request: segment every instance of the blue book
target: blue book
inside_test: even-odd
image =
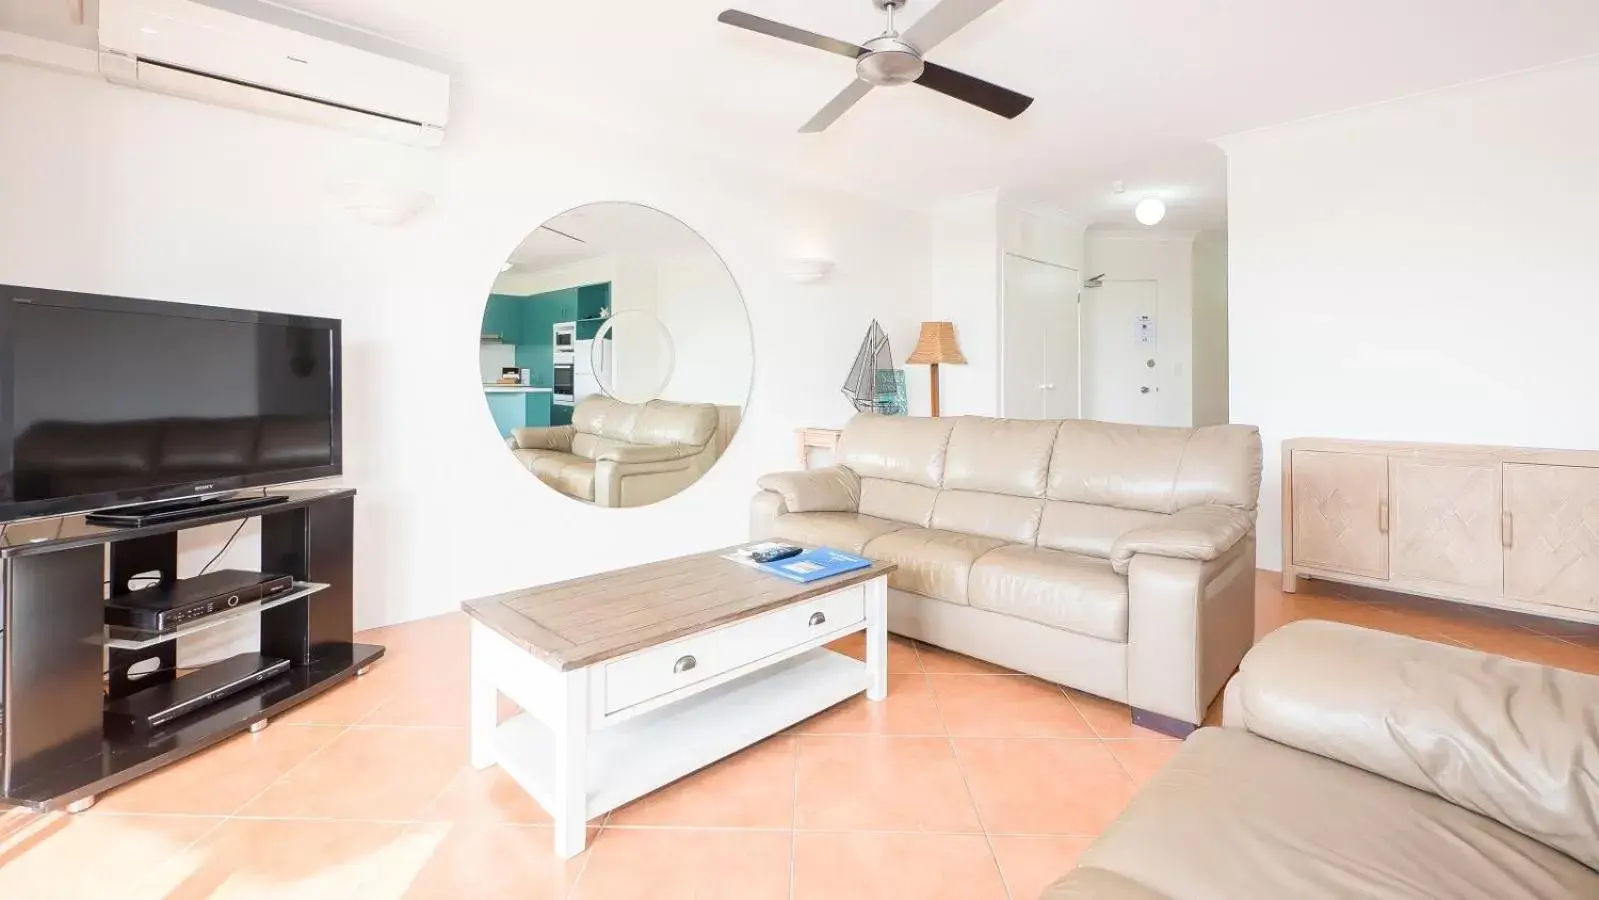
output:
[[[807,583],[868,567],[873,564],[867,559],[825,547],[807,551],[796,556],[770,563],[761,564],[759,568],[772,574],[800,583]]]

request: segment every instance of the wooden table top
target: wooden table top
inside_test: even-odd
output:
[[[563,671],[587,666],[796,603],[889,574],[897,566],[878,562],[867,568],[806,584],[792,582],[721,557],[738,546],[712,551],[463,602],[465,613],[523,648],[539,660]]]

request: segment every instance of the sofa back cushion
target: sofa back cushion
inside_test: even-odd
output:
[[[657,446],[679,444],[692,447],[703,447],[715,436],[719,414],[716,406],[708,404],[680,403],[656,400],[643,404],[631,404],[601,395],[591,395],[580,402],[573,411],[572,423],[574,430],[572,453],[592,460],[605,451],[623,445]]]
[[[930,524],[934,503],[938,495],[936,488],[878,478],[861,478],[861,496],[858,509],[861,514],[917,526],[926,527]]]
[[[1261,467],[1259,431],[1251,426],[1223,425],[1191,429],[1143,426],[1066,419],[1059,424],[1050,462],[1047,495],[1052,500],[1169,514],[1191,506],[1212,503],[1253,510],[1258,497]]]
[[[943,478],[950,436],[955,420],[947,418],[918,418],[859,414],[846,425],[839,443],[839,462],[849,467],[864,479],[881,479],[933,488],[939,487]]]
[[[1268,635],[1246,655],[1229,693],[1227,724],[1295,748],[1344,763],[1433,794],[1494,820],[1599,869],[1599,703],[1599,677],[1338,623],[1311,620],[1292,623]]]
[[[967,416],[956,419],[949,438],[947,458],[942,487],[947,490],[972,491],[1023,497],[1040,498],[1044,496],[1053,446],[1059,429],[1059,422],[1010,419],[997,419]]]
[[[838,461],[861,477],[861,497],[859,510],[862,514],[923,527],[929,526],[939,485],[943,479],[951,430],[956,420],[861,414],[851,419],[844,429],[839,444]]]
[[[938,493],[932,512],[931,527],[940,530],[985,536],[1013,543],[1032,544],[1036,540],[1044,501],[1040,499],[974,491],[945,489]]]
[[[1112,546],[1119,537],[1136,528],[1155,525],[1168,518],[1167,514],[1074,502],[1049,500],[1044,502],[1037,540],[1037,546],[1105,559],[1109,558]]]

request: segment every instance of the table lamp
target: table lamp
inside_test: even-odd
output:
[[[917,344],[906,364],[924,364],[930,366],[931,402],[931,415],[937,418],[940,414],[938,368],[940,364],[965,364],[966,360],[957,347],[953,322],[923,322]]]

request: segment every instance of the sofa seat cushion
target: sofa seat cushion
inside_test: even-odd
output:
[[[1110,561],[1060,551],[1008,544],[977,558],[969,578],[969,602],[971,606],[1106,640],[1126,642],[1128,627],[1128,578],[1113,571]]]
[[[1477,898],[1495,900],[1599,897],[1599,873],[1531,838],[1445,800],[1358,769],[1230,728],[1199,730],[1079,861],[1081,866],[1109,871],[1179,900],[1234,900],[1238,898]],[[1043,895],[1043,900],[1082,896],[1069,888],[1077,875],[1068,875]]]
[[[591,502],[594,498],[595,462],[576,455],[553,450],[515,450],[512,454],[541,481],[563,494]]]
[[[1001,540],[962,533],[915,527],[908,527],[873,539],[864,548],[863,554],[877,561],[896,563],[899,569],[889,574],[889,587],[933,598],[961,604],[968,604],[968,578],[977,558],[1005,544]]]
[[[772,528],[773,538],[811,545],[826,546],[853,553],[861,553],[868,542],[882,535],[907,527],[903,523],[861,514],[834,511],[829,512],[786,513],[777,517]]]

